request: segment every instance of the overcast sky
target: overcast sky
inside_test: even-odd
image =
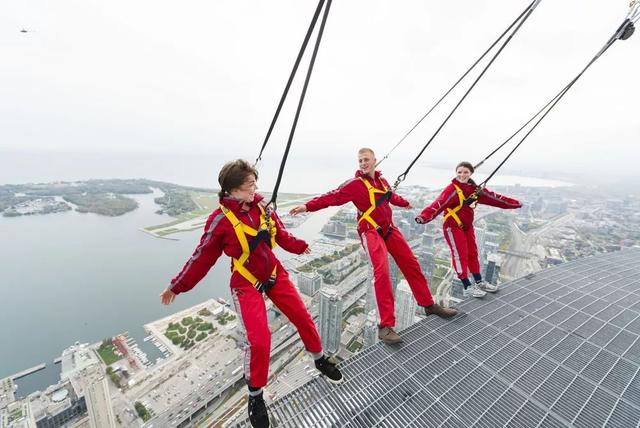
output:
[[[243,1],[87,0],[3,0],[0,7],[0,151],[59,152],[106,152],[156,155],[181,154],[210,158],[213,171],[231,157],[255,158],[316,5],[316,0]],[[291,154],[288,182],[302,178],[298,174],[329,169],[342,178],[354,172],[354,150],[363,145],[371,146],[382,156],[458,76],[527,5],[529,1],[485,0],[455,2],[404,0],[334,0]],[[617,28],[628,11],[628,0],[544,0],[428,151],[421,164],[453,166],[460,160],[478,161],[558,91],[586,64]],[[590,171],[617,178],[629,173],[622,165],[630,159],[639,160],[640,122],[637,117],[640,35],[616,43],[581,80],[514,157],[506,172]],[[451,102],[396,150],[385,166],[390,179],[400,173],[446,114]],[[275,176],[301,85],[297,85],[264,157],[263,176]]]

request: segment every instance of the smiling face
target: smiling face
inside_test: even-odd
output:
[[[244,182],[238,187],[233,189],[229,192],[232,197],[243,201],[248,203],[253,202],[257,188],[257,180],[254,174],[249,174],[246,178]]]
[[[361,149],[358,154],[358,158],[359,168],[360,172],[364,175],[367,175],[373,177],[375,172],[376,161],[375,154],[369,149]]]
[[[459,166],[456,170],[456,177],[459,182],[463,183],[467,183],[471,177],[472,173],[470,169],[464,166]]]

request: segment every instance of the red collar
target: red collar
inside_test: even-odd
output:
[[[243,212],[247,212],[256,207],[258,203],[262,201],[265,198],[259,194],[255,194],[254,200],[247,205],[250,207],[248,211],[243,209],[243,201],[229,196],[225,196],[219,200],[220,204],[225,206],[228,209],[236,214]]]

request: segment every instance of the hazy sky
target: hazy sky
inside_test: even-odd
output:
[[[249,1],[81,0],[5,0],[0,3],[0,151],[59,152],[126,152],[152,156],[181,153],[210,158],[212,171],[232,157],[255,158],[317,2],[313,0]],[[333,5],[290,157],[294,173],[333,169],[336,176],[349,175],[355,167],[354,150],[365,144],[384,154],[443,91],[530,2],[509,0],[483,0],[456,2],[404,0],[335,0]],[[476,162],[515,129],[573,77],[609,38],[628,12],[628,0],[544,0],[425,155],[424,164],[454,166],[461,158]],[[625,41],[620,41],[582,78],[509,164],[509,171],[590,171],[618,177],[628,173],[621,164],[630,159],[639,160],[640,122],[637,117],[640,35]],[[388,177],[394,178],[428,138],[448,110],[444,108],[394,153],[385,166]],[[263,176],[272,177],[281,156],[297,99],[298,85],[264,157]]]

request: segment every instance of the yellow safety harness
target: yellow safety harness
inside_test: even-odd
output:
[[[361,213],[358,222],[359,224],[362,220],[366,221],[382,235],[382,229],[377,223],[371,216],[373,212],[384,198],[380,198],[377,202],[376,199],[376,194],[388,195],[389,191],[382,180],[381,182],[383,190],[378,189],[372,186],[368,181],[361,177],[357,177],[365,184],[369,194],[370,206],[365,212]]]
[[[234,213],[223,205],[219,205],[222,211],[233,227],[243,252],[239,258],[232,258],[234,272],[236,271],[255,287],[260,289],[264,286],[244,265],[251,254],[251,248],[246,235],[256,238],[261,231],[268,231],[270,237],[270,241],[271,248],[275,248],[276,244],[275,238],[277,230],[274,219],[269,218],[267,221],[265,210],[261,204],[257,204],[261,212],[260,217],[260,231],[240,221]],[[275,281],[277,267],[275,265],[270,277],[270,281]]]
[[[447,214],[442,218],[444,223],[450,216],[455,220],[459,227],[464,227],[462,222],[457,214],[457,212],[463,208],[465,199],[463,191],[455,184],[453,184],[454,187],[459,199],[459,205],[452,209],[447,207]]]

